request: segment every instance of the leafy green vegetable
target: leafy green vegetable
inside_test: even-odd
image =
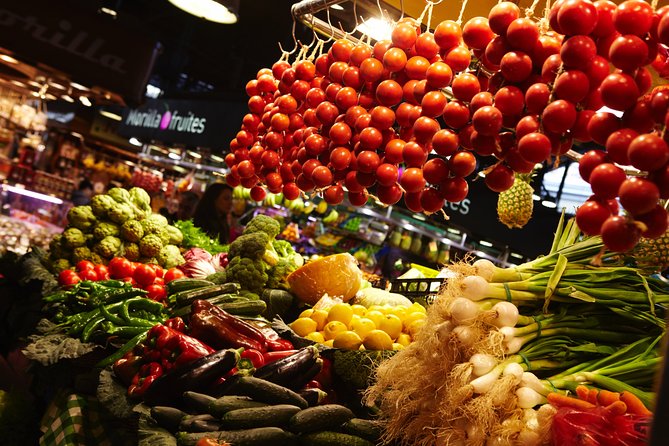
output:
[[[182,246],[187,249],[194,247],[198,247],[204,249],[210,253],[215,254],[223,252],[227,252],[227,246],[222,245],[210,237],[201,229],[193,224],[193,220],[178,220],[174,224],[181,232],[183,236]]]

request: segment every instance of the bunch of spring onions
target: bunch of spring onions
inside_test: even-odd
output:
[[[653,405],[652,381],[655,369],[662,361],[658,346],[665,331],[665,317],[669,291],[662,281],[646,277],[636,269],[624,266],[621,257],[605,252],[600,237],[582,238],[573,220],[566,223],[562,217],[550,253],[531,262],[511,268],[498,268],[488,261],[478,261],[471,265],[453,265],[460,276],[452,280],[428,311],[428,321],[415,342],[382,364],[377,371],[377,382],[366,392],[366,402],[379,404],[387,424],[385,439],[403,444],[433,444],[494,446],[508,444],[535,446],[549,443],[551,418],[556,409],[546,403],[549,392],[572,392],[581,384],[617,392],[630,391],[648,407]]]

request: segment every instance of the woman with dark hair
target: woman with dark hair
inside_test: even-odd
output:
[[[213,183],[206,189],[193,214],[193,222],[195,226],[199,227],[203,230],[211,237],[219,240],[220,244],[225,244],[229,243],[232,224],[232,188],[228,185],[224,183]]]

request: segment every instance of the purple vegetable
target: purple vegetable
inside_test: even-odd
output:
[[[178,267],[185,273],[187,277],[194,278],[205,278],[210,275],[215,273],[218,271],[212,262],[213,258],[211,254],[205,250],[200,248],[190,248],[183,256],[186,262]]]

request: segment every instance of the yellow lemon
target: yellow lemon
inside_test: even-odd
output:
[[[319,343],[324,343],[325,341],[323,333],[319,331],[315,331],[310,333],[305,336],[305,338]]]
[[[356,314],[353,314],[352,318],[349,324],[348,323],[349,328],[361,318],[362,317]]]
[[[289,325],[297,335],[303,337],[311,333],[317,331],[317,322],[310,318],[303,317],[297,319]]]
[[[398,343],[404,346],[408,346],[412,341],[410,335],[406,333],[401,333],[398,337],[396,341],[396,343]]]
[[[414,321],[419,320],[425,320],[427,317],[425,313],[417,312],[413,312],[406,315],[403,321],[404,329],[405,332],[408,332],[408,328]]]
[[[418,333],[422,328],[425,325],[426,321],[425,319],[418,319],[413,322],[409,325],[407,330],[413,340],[415,340]]]
[[[348,330],[348,327],[343,323],[339,321],[331,321],[326,324],[324,328],[324,336],[326,340],[331,340],[335,338],[337,334]]]
[[[331,339],[326,341],[322,344],[325,346],[332,348],[333,347],[333,343],[334,341],[335,340]]]
[[[408,312],[421,312],[425,314],[426,314],[426,308],[419,303],[417,302],[415,302],[409,307]]]
[[[367,308],[362,305],[358,304],[351,305],[354,315],[363,316],[364,316],[367,310]]]
[[[367,308],[367,312],[372,311],[378,311],[382,312],[383,310],[383,306],[381,305],[372,305]]]
[[[336,335],[333,341],[333,347],[342,349],[351,350],[358,350],[362,344],[362,340],[358,334],[352,331],[344,331]]]
[[[365,317],[372,320],[377,328],[380,328],[382,320],[386,317],[385,316],[384,314],[377,310],[371,310],[366,313]]]
[[[347,326],[349,325],[353,316],[353,311],[350,305],[343,303],[339,303],[331,307],[328,313],[328,322],[337,321],[341,322]]]
[[[392,346],[392,350],[396,350],[395,351],[404,349],[405,347],[405,346],[399,343],[393,343]]]
[[[302,311],[298,317],[299,318],[307,318],[311,316],[311,314],[315,311],[311,308],[310,308]]]
[[[379,328],[384,331],[389,335],[391,339],[395,339],[399,336],[402,331],[402,323],[401,319],[397,316],[393,314],[387,314],[383,319]]]
[[[373,350],[391,350],[393,342],[389,335],[384,331],[378,329],[370,331],[364,339],[363,344],[366,349]]]
[[[403,305],[399,305],[397,306],[391,307],[387,312],[386,314],[391,314],[395,315],[401,319],[403,321],[407,313],[407,307]]]
[[[367,334],[371,331],[377,328],[373,321],[369,318],[363,317],[353,321],[351,325],[351,330],[358,334],[363,340]]]
[[[312,314],[309,317],[317,322],[317,330],[323,330],[324,327],[327,322],[328,312],[324,310],[314,310]]]

